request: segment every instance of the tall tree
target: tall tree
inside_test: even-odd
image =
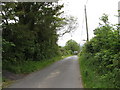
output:
[[[58,37],[57,32],[57,28],[61,27],[62,25],[61,23],[63,22],[64,18],[59,17],[62,12],[60,11],[63,6],[64,5],[58,5],[58,3],[50,2],[40,2],[42,3],[34,2],[18,2],[12,3],[6,2],[8,3],[2,3],[2,12],[1,10],[2,18],[3,36],[3,44],[4,42],[3,51],[3,60],[13,62],[17,61],[32,60],[41,60],[52,57],[58,55],[58,45],[56,44]],[[9,49],[5,49],[8,48],[9,46]],[[6,57],[7,56],[9,57]]]
[[[67,41],[65,46],[66,50],[71,50],[73,52],[71,52],[73,55],[74,51],[79,51],[80,49],[80,48],[79,44],[75,41],[71,39],[72,40],[69,40]]]

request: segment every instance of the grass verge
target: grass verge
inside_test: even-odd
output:
[[[65,58],[71,55],[66,55],[68,56],[60,56],[54,57],[50,59],[41,61],[27,61],[23,63],[14,65],[11,64],[7,65],[4,66],[4,69],[14,73],[17,74],[29,74],[29,73],[37,71],[42,69],[50,65],[55,62]],[[3,76],[2,85],[3,88],[7,87],[15,81],[13,80],[7,79],[7,78]]]
[[[3,80],[1,88],[6,88],[10,85],[16,81],[8,79],[7,78],[3,78]]]
[[[79,62],[80,66],[80,70],[82,77],[83,87],[86,88],[112,88],[115,86],[111,83],[113,82],[109,80],[110,73],[109,76],[103,76],[98,74],[97,71],[97,67],[95,67],[94,63],[93,65],[94,58],[88,55],[86,55],[82,54],[81,56],[80,54]]]
[[[63,59],[63,57],[59,56],[55,57],[52,58],[47,60],[37,61],[26,61],[16,64],[10,64],[10,63],[7,65],[6,65],[3,67],[4,69],[17,74],[27,74],[41,69],[59,60]]]

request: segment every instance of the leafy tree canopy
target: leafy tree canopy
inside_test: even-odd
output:
[[[71,39],[72,40],[68,40],[66,43],[65,48],[67,50],[71,50],[72,53],[74,53],[74,51],[79,51],[80,50],[80,46],[79,45],[76,41]]]

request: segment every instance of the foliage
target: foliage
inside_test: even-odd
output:
[[[60,56],[60,52],[59,47],[56,42],[57,42],[59,36],[57,32],[65,25],[69,24],[66,19],[67,18],[63,17],[60,16],[63,12],[60,10],[65,6],[61,5],[60,5],[56,2],[11,2],[13,3],[7,2],[3,2],[1,3],[2,7],[2,11],[0,12],[2,16],[2,24],[3,32],[2,34],[3,38],[2,42],[3,41],[2,56],[4,69],[9,69],[15,66],[17,70],[16,71],[20,70],[19,67],[17,69],[16,65],[21,66],[21,65],[25,65],[26,62],[40,61],[44,61],[45,59],[46,63],[48,59],[58,56]],[[12,68],[11,71],[13,70]]]
[[[82,66],[81,65],[82,71],[81,69],[83,76],[83,80],[85,84],[85,87],[98,88],[120,88],[120,81],[118,77],[119,77],[120,73],[120,50],[120,41],[119,36],[120,38],[119,32],[116,28],[112,28],[114,27],[108,23],[108,16],[104,15],[103,15],[101,20],[104,22],[104,25],[102,24],[97,28],[94,30],[95,37],[90,40],[90,41],[85,44],[82,50],[82,52],[80,58],[80,62]],[[88,83],[90,82],[85,79],[91,79],[89,80],[94,82],[92,83]],[[87,71],[87,78],[85,78],[86,73]]]
[[[19,74],[23,73],[21,74],[27,74],[32,72],[35,71],[39,70],[55,62],[56,61],[60,60],[61,58],[62,60],[61,56],[56,56],[58,57],[53,57],[53,58],[42,61],[24,61],[24,63],[20,64],[21,63],[17,63],[16,65],[13,65],[11,62],[3,64],[6,65],[2,68],[8,70],[15,73]]]
[[[74,51],[78,51],[79,53],[80,48],[79,44],[75,41],[71,39],[72,40],[68,40],[66,43],[65,48],[67,50],[72,54],[74,54]]]
[[[77,18],[76,18],[72,16],[68,16],[63,20],[65,21],[61,23],[65,25],[64,26],[59,28],[61,30],[59,31],[58,32],[59,36],[62,36],[66,34],[67,33],[71,33],[75,31],[77,29],[78,25]]]
[[[71,52],[65,49],[65,47],[61,47],[60,45],[59,49],[61,56],[66,56],[71,55]]]

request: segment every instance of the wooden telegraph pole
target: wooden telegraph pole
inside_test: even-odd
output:
[[[119,36],[120,34],[120,0],[118,3],[118,24]]]
[[[88,42],[89,40],[88,29],[87,18],[86,6],[85,4],[85,15],[86,27],[87,39]]]

